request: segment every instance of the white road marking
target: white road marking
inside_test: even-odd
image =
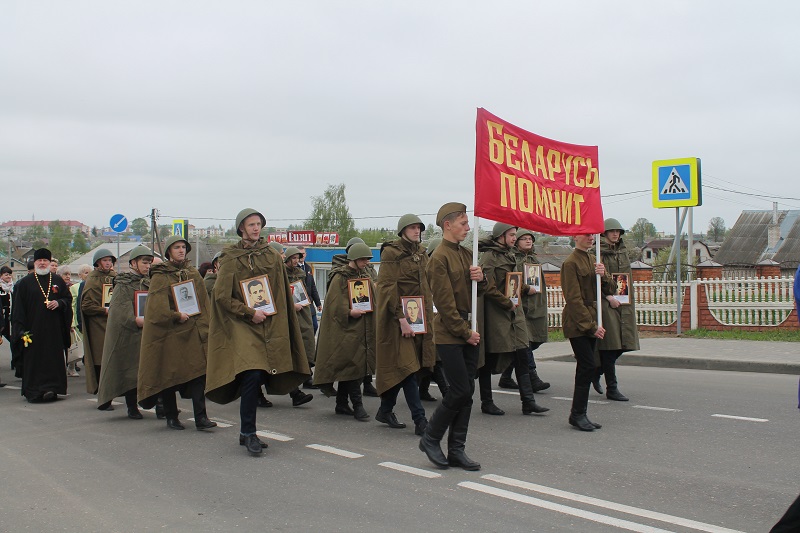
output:
[[[17,390],[21,390],[21,387],[19,386],[7,385],[3,388],[8,389]]]
[[[731,419],[747,421],[758,422],[768,422],[768,419],[737,416],[732,415],[716,414],[710,415],[715,417]]]
[[[503,394],[510,395],[518,396],[520,394],[517,392],[501,390],[492,390],[493,393]]]
[[[473,482],[460,482],[458,486],[526,504],[535,506],[573,516],[627,530],[642,533],[666,533],[670,531],[645,525],[563,505],[552,502]]]
[[[588,403],[592,404],[605,405],[610,403],[609,401],[595,400],[588,400]],[[571,401],[574,399],[571,397],[550,397],[553,399],[558,400]]]
[[[742,532],[688,519],[608,501],[522,481],[507,477],[489,474],[481,476],[483,479],[520,488],[586,504],[600,507],[604,509],[630,514],[679,526],[712,533],[742,533]]]
[[[112,400],[111,405],[118,406],[123,405],[123,403],[121,402],[113,401]],[[87,401],[93,402],[97,403],[98,402],[97,398],[88,398]]]
[[[668,408],[649,406],[639,405],[634,405],[633,408],[658,411],[669,412],[679,412],[682,410],[678,409]]]
[[[283,442],[287,442],[295,439],[286,435],[270,431],[261,430],[256,432],[258,436],[273,440]]]
[[[209,419],[217,423],[217,427],[223,428],[227,428],[232,427],[232,424],[224,422],[221,421],[213,418]],[[189,421],[195,421],[195,418],[188,418]]]
[[[354,459],[363,457],[363,455],[357,453],[344,450],[329,446],[316,444],[310,444],[305,447],[317,450],[347,458]]]
[[[383,462],[378,465],[384,467],[418,476],[428,478],[438,478],[442,477],[440,473],[433,472],[428,470],[413,467],[393,462]]]

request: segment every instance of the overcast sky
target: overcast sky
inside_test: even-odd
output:
[[[392,226],[403,212],[434,213],[442,203],[454,200],[473,205],[475,108],[481,107],[536,134],[570,143],[598,145],[604,212],[628,227],[640,216],[653,221],[660,230],[674,230],[674,209],[653,209],[650,196],[652,160],[700,156],[704,175],[704,204],[695,210],[695,231],[705,231],[710,217],[722,216],[730,228],[743,209],[771,209],[773,200],[755,195],[797,198],[778,201],[780,208],[800,208],[800,188],[795,174],[800,116],[800,2],[778,2],[521,2],[395,2],[135,1],[0,1],[0,219],[74,219],[102,227],[117,211],[133,219],[158,208],[165,217],[188,217],[198,226],[221,223],[228,228],[231,220],[243,206],[261,209],[273,226],[299,222],[310,213],[310,196],[320,194],[328,184],[346,183],[350,209],[359,227]],[[742,191],[748,195],[728,193],[710,187]],[[644,189],[639,195],[610,196]]]

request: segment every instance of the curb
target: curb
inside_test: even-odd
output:
[[[627,353],[616,362],[620,366],[633,366],[688,369],[764,373],[769,373],[795,375],[800,375],[800,364],[791,363],[753,361],[746,361],[677,357],[642,355]],[[569,355],[536,358],[540,361],[574,362],[574,357]]]

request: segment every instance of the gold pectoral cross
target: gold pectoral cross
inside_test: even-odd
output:
[[[45,302],[44,302],[46,306],[51,302],[47,299],[45,299]]]

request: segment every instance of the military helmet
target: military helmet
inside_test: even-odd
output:
[[[242,236],[242,231],[241,233],[240,227],[243,221],[250,216],[256,214],[260,216],[262,224],[262,229],[266,224],[266,220],[263,214],[256,210],[251,208],[247,208],[240,211],[236,218],[236,231],[239,236]]]
[[[222,253],[222,251],[219,251],[213,256],[212,261],[212,265],[216,262],[217,262]]]
[[[535,236],[531,230],[519,228],[516,235],[517,239],[518,242],[521,237],[528,235],[533,239],[533,242],[535,242]]]
[[[276,241],[272,241],[267,244],[273,249],[280,254],[284,254],[284,249],[283,245]]]
[[[100,248],[94,253],[93,258],[93,266],[95,266],[96,268],[98,261],[106,257],[111,257],[112,261],[112,265],[116,263],[116,258],[111,251],[106,248]]]
[[[361,243],[364,244],[364,240],[358,237],[354,237],[350,239],[349,239],[346,244],[345,250],[348,251],[350,250],[351,246],[357,243]]]
[[[617,219],[613,218],[607,218],[604,222],[604,230],[603,234],[610,230],[620,230],[620,235],[624,235],[625,230]]]
[[[373,256],[372,251],[364,242],[359,243],[357,242],[352,245],[348,251],[347,255],[347,259],[352,261],[367,258],[372,259]]]
[[[492,235],[492,239],[497,239],[510,229],[518,227],[500,222],[497,222],[493,227],[491,237]]]
[[[285,261],[287,260],[294,255],[298,255],[302,254],[302,251],[298,248],[294,246],[286,248],[286,249],[284,253],[285,255]]]
[[[434,251],[442,242],[442,237],[436,237],[424,244],[427,254],[430,256]]]
[[[401,216],[398,222],[397,229],[397,235],[402,237],[402,233],[407,226],[414,224],[420,224],[421,231],[425,231],[426,226],[417,215],[409,213]]]
[[[147,256],[154,257],[154,253],[146,246],[140,244],[131,250],[129,258],[129,263],[138,258]]]
[[[164,254],[167,259],[170,259],[169,250],[171,246],[178,242],[184,242],[186,245],[186,250],[187,254],[192,250],[191,245],[188,240],[180,235],[173,235],[168,238],[165,243],[165,250]]]

